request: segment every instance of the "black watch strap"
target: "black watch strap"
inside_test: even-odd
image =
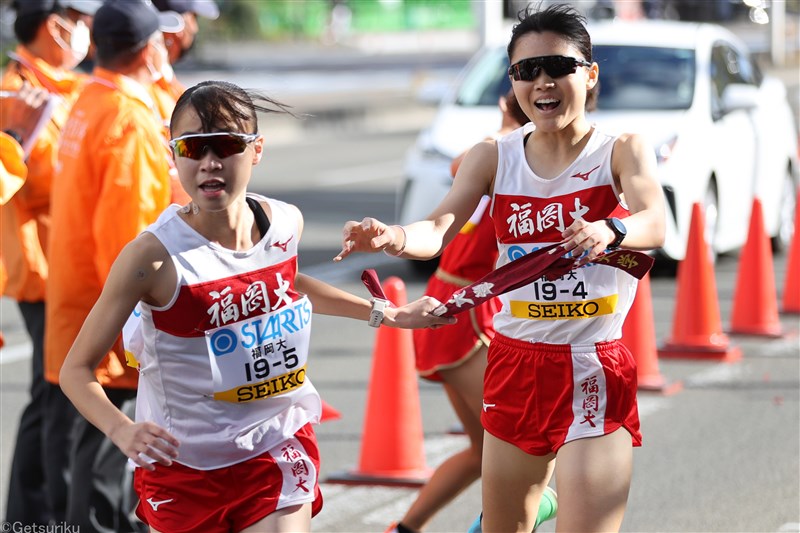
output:
[[[605,221],[609,228],[613,231],[616,236],[614,240],[607,247],[607,249],[612,250],[619,248],[622,242],[625,238],[627,234],[627,231],[623,223],[617,218],[606,218]]]

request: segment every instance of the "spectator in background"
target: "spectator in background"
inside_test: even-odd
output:
[[[96,13],[93,36],[96,47],[96,66],[91,80],[73,106],[63,132],[58,155],[58,169],[52,193],[52,236],[49,243],[50,259],[60,267],[51,271],[46,290],[48,302],[45,338],[45,378],[57,385],[61,366],[81,326],[100,293],[110,267],[120,250],[170,204],[169,154],[160,119],[149,92],[159,54],[157,42],[162,38],[161,31],[174,29],[180,20],[175,14],[160,13],[142,0],[107,0]],[[126,459],[97,429],[80,417],[75,418],[74,440],[70,453],[71,481],[66,522],[80,526],[81,531],[131,531],[136,528],[127,516],[131,510],[123,503],[130,490],[130,475],[126,476]],[[127,367],[119,341],[97,369],[97,378],[117,407],[132,410],[138,378],[137,370]]]
[[[168,65],[173,65],[185,57],[194,45],[196,36],[199,30],[197,15],[215,21],[219,16],[219,10],[214,0],[154,0],[152,4],[162,12],[171,11],[180,14],[183,20],[183,25],[181,29],[173,32],[165,32],[164,39],[168,56]],[[176,80],[171,70],[165,71],[164,81],[171,86],[175,102],[186,88]]]
[[[153,4],[159,11],[175,13],[181,18],[181,24],[170,31],[164,33],[164,38],[160,46],[161,58],[156,66],[156,80],[150,90],[163,120],[165,139],[169,139],[169,123],[175,104],[185,90],[185,86],[176,77],[172,66],[183,58],[193,46],[199,29],[197,15],[212,20],[218,19],[219,11],[214,0],[154,0]],[[181,185],[174,165],[172,165],[171,174],[173,195],[172,202],[183,205],[191,201]]]
[[[19,140],[29,138],[41,118],[46,103],[49,99],[49,94],[46,90],[33,88],[25,82],[20,90],[7,95],[3,93],[3,98],[10,98],[3,110],[3,117],[4,123],[13,135],[0,130],[0,206],[5,205],[22,186],[27,176],[27,167],[25,163],[25,154]],[[8,275],[0,254],[0,293],[4,292],[8,279]],[[0,349],[4,346],[4,336],[0,329]]]
[[[45,286],[48,273],[47,246],[50,223],[50,196],[59,137],[70,108],[86,82],[86,77],[71,71],[85,56],[88,48],[91,19],[101,2],[90,0],[20,0],[15,3],[14,33],[18,43],[3,73],[1,87],[7,96],[0,105],[0,129],[24,148],[23,160],[24,172],[15,171],[14,186],[4,191],[0,212],[1,243],[0,254],[8,275],[3,291],[4,295],[16,300],[32,343],[32,367],[29,402],[21,416],[12,461],[7,506],[6,521],[30,524],[44,524],[65,519],[67,483],[66,474],[69,424],[75,413],[57,386],[46,384],[43,371],[43,343],[45,320]],[[54,101],[38,109],[46,112],[40,126],[28,124],[28,128],[12,123],[15,115],[11,109],[20,102],[15,94],[36,88]],[[12,156],[11,143],[5,155]]]

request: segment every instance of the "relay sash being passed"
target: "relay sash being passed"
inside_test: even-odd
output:
[[[533,282],[542,277],[552,281],[566,274],[574,268],[576,259],[558,253],[562,243],[557,243],[539,249],[494,270],[470,285],[455,291],[446,302],[432,312],[438,316],[450,317],[473,308],[490,299]],[[608,252],[594,259],[590,263],[618,268],[639,279],[643,278],[651,268],[654,262],[653,258],[644,253],[625,249],[620,249]],[[373,297],[385,298],[376,274],[373,269],[363,271],[362,280]]]

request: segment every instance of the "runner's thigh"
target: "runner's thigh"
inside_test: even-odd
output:
[[[485,432],[484,439],[482,485],[483,503],[483,531],[488,533],[517,531],[527,533],[532,530],[535,522],[539,501],[553,471],[555,456],[551,454],[544,456],[535,456],[526,453],[516,447]]]

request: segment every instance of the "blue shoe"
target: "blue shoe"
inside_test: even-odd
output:
[[[481,524],[482,517],[482,513],[480,513],[480,514],[475,520],[469,528],[467,532],[468,533],[482,533]]]

